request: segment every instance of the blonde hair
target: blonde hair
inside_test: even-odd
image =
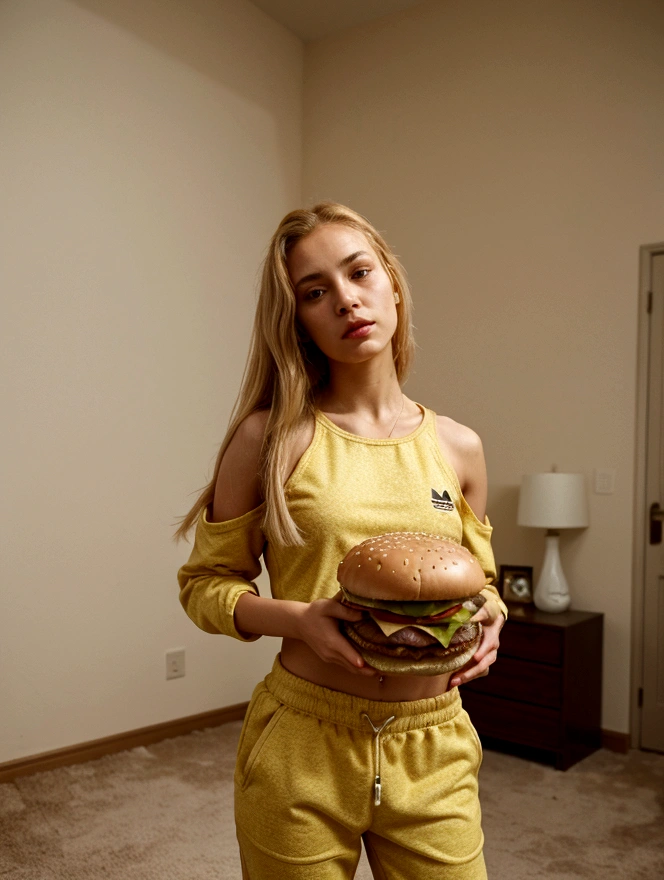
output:
[[[184,537],[206,507],[213,501],[217,479],[223,455],[240,423],[254,411],[269,409],[260,462],[259,476],[266,504],[263,529],[269,541],[286,546],[301,545],[305,543],[287,507],[284,486],[287,475],[289,441],[298,426],[306,419],[314,416],[316,394],[325,387],[329,378],[329,368],[326,356],[299,328],[296,319],[296,300],[286,263],[287,254],[298,241],[322,225],[339,223],[363,233],[375,251],[400,298],[397,306],[398,325],[392,339],[393,358],[399,385],[404,382],[411,368],[415,349],[412,327],[412,300],[404,269],[383,238],[366,218],[349,208],[327,200],[311,208],[292,211],[284,217],[271,240],[263,266],[261,283],[248,356],[239,393],[232,411],[226,435],[218,452],[213,476],[173,535],[176,541]]]

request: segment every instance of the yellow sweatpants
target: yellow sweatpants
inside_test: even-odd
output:
[[[367,700],[316,685],[286,671],[277,656],[272,670],[254,691],[240,736],[235,776],[235,816],[244,880],[349,880],[354,876],[363,839],[374,877],[387,880],[486,880],[477,777],[482,758],[481,745],[456,688],[435,698],[395,703]]]

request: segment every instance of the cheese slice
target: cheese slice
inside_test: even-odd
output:
[[[413,626],[426,632],[435,637],[435,636],[430,627],[418,624],[409,624],[397,623],[375,618],[372,614],[372,618],[382,631],[384,635],[388,637],[396,632],[409,626]]]
[[[443,625],[430,627],[416,623],[408,624],[381,620],[376,618],[371,615],[373,620],[379,627],[385,636],[388,637],[399,630],[412,626],[421,630],[429,634],[437,640],[443,647],[447,648],[456,630],[472,617],[472,613],[467,609],[462,609],[449,619]]]

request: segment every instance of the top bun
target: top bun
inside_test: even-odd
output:
[[[373,537],[352,548],[338,567],[337,576],[339,582],[348,591],[360,597],[379,600],[414,601],[431,601],[464,598],[475,595],[485,587],[485,574],[478,561],[466,548],[451,539],[419,532],[394,532]]]

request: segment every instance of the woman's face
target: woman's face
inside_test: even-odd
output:
[[[287,268],[296,294],[296,315],[299,323],[316,345],[329,359],[346,363],[358,363],[373,357],[389,345],[397,326],[397,314],[392,281],[364,234],[342,224],[334,223],[319,227],[294,245],[287,258]],[[353,334],[352,325],[364,323],[364,328]]]

